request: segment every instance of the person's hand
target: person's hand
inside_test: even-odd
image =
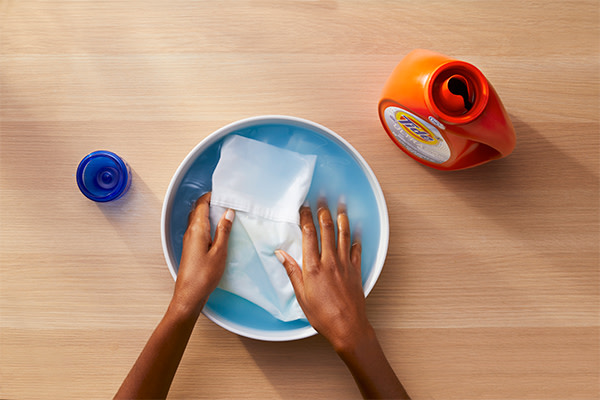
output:
[[[210,294],[217,286],[224,272],[227,253],[228,240],[233,220],[235,215],[233,210],[227,210],[217,225],[214,242],[211,237],[209,214],[210,192],[197,199],[194,210],[190,214],[188,220],[188,226],[183,239],[183,249],[172,302],[173,305],[186,312],[200,313]]]
[[[361,276],[361,243],[357,240],[352,244],[348,218],[344,204],[339,206],[337,218],[338,236],[336,241],[333,219],[325,202],[319,201],[318,218],[321,236],[321,253],[319,253],[318,239],[310,208],[303,205],[300,211],[300,222],[302,230],[303,266],[302,270],[290,255],[280,249],[275,252],[286,269],[299,303],[312,326],[329,341],[351,372],[364,398],[409,398],[386,358],[374,331],[367,318]]]
[[[232,210],[227,210],[217,225],[214,240],[212,240],[209,216],[210,192],[197,199],[195,207],[188,217],[188,226],[183,239],[183,249],[173,297],[165,314],[148,341],[137,360],[115,395],[115,399],[152,398],[166,398],[172,381],[199,315],[210,294],[217,287],[225,268],[229,235],[235,214]]]
[[[317,233],[310,208],[304,205],[300,211],[300,223],[303,235],[302,246],[303,266],[302,270],[290,255],[281,250],[276,251],[277,256],[285,267],[301,307],[312,326],[328,340],[337,351],[352,346],[372,329],[366,316],[365,303],[361,277],[361,243],[357,240],[352,244],[349,222],[345,207],[342,203],[338,208],[337,222],[338,236],[336,241],[333,219],[325,201],[321,200],[317,211],[321,237],[321,254],[319,248]]]

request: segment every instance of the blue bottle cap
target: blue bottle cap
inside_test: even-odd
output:
[[[94,201],[101,202],[105,202],[115,200],[123,196],[129,188],[131,183],[131,172],[129,167],[125,161],[115,154],[109,151],[95,151],[84,157],[77,168],[76,178],[79,189],[85,196]]]

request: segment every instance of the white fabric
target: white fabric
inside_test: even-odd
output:
[[[221,156],[212,178],[212,188],[211,203],[217,205],[249,213],[276,221],[290,222],[298,224],[299,220],[298,211],[308,192],[312,178],[316,156],[312,155],[304,155],[240,136],[234,135],[226,139],[221,150]]]
[[[226,138],[221,150],[221,155],[213,175],[210,215],[211,225],[214,229],[227,207],[237,211],[230,236],[225,273],[219,283],[219,287],[254,303],[272,314],[276,318],[286,322],[305,317],[295,297],[293,289],[285,270],[273,253],[278,249],[284,249],[301,264],[302,256],[301,244],[302,236],[299,224],[298,211],[309,190],[317,156],[296,153],[237,135]]]

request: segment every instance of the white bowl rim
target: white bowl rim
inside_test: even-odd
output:
[[[381,237],[373,267],[363,287],[365,297],[369,295],[381,273],[387,253],[389,240],[389,217],[386,202],[380,185],[374,173],[362,155],[348,142],[342,137],[330,129],[312,121],[298,117],[283,115],[260,115],[235,121],[218,129],[199,142],[188,154],[180,164],[173,176],[167,189],[163,203],[161,218],[161,241],[166,262],[173,279],[176,280],[177,276],[168,230],[172,206],[176,190],[196,158],[203,150],[227,135],[248,127],[271,123],[285,123],[318,131],[336,141],[354,157],[367,177],[370,184],[380,212],[379,220]],[[288,341],[306,338],[314,335],[318,332],[311,326],[284,331],[260,330],[243,326],[231,321],[222,319],[219,315],[208,307],[204,307],[203,314],[214,323],[229,331],[248,338],[266,341]]]

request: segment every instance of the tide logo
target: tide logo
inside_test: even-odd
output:
[[[438,140],[434,134],[426,127],[407,113],[401,111],[397,111],[395,115],[395,119],[396,121],[402,129],[404,131],[409,135],[420,142],[426,144],[430,145],[434,145],[438,143]]]

